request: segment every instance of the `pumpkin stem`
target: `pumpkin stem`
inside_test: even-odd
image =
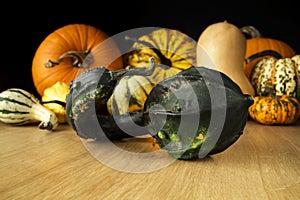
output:
[[[165,57],[160,50],[154,47],[151,43],[144,41],[134,38],[127,36],[125,36],[125,40],[131,40],[131,41],[139,43],[148,47],[154,51],[157,55],[159,58],[161,62],[160,63],[164,65],[161,67],[167,66],[168,68],[172,66],[172,64],[171,60]]]
[[[273,50],[263,50],[265,51],[258,52],[252,55],[245,59],[246,64],[250,63],[251,61],[260,57],[269,56],[276,57],[274,58],[278,59],[282,58],[282,55],[277,52]]]
[[[253,26],[243,26],[245,27],[241,27],[240,29],[242,32],[246,37],[247,38],[262,38],[262,34]]]
[[[45,64],[45,65],[46,68],[50,68],[60,64],[63,60],[67,58],[71,58],[72,60],[72,65],[75,67],[80,68],[81,66],[81,65],[86,57],[90,52],[90,50],[83,50],[81,51],[69,51],[64,53],[55,61],[53,61],[49,59]]]

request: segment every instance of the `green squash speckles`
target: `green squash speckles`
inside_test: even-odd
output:
[[[256,93],[259,95],[261,95],[265,93],[269,84],[273,73],[274,67],[273,67],[277,60],[277,59],[272,57],[272,58],[267,59],[263,59],[259,62],[257,64],[253,70],[253,72],[251,78],[251,82],[254,87],[255,89],[256,87]]]
[[[170,134],[161,130],[155,136],[156,140],[161,148],[163,149],[173,156],[174,158],[179,159],[192,159],[198,157],[195,155],[198,155],[202,145],[205,142],[207,130],[208,129],[203,127],[198,130],[196,135],[193,137],[187,137],[187,141],[185,143],[181,142],[184,141],[177,135],[176,131]]]
[[[276,95],[281,96],[285,94],[289,95],[290,96],[296,96],[297,76],[295,68],[295,64],[291,59],[287,58],[285,59],[280,59],[275,63],[276,72],[274,76],[274,83],[275,87]]]

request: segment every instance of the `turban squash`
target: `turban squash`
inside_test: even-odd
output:
[[[246,49],[244,67],[244,71],[249,80],[250,79],[251,73],[253,69],[253,68],[258,61],[264,58],[272,57],[279,58],[288,58],[293,56],[297,54],[296,53],[294,49],[287,43],[281,40],[272,38],[263,37],[261,34],[255,27],[251,26],[245,26],[240,28],[243,33],[247,36],[246,44],[247,48]]]
[[[250,117],[252,118],[256,121],[262,124],[269,125],[291,124],[296,122],[299,118],[300,114],[300,105],[298,100],[294,97],[292,97],[288,95],[283,95],[281,96],[258,96],[254,97],[254,102],[248,109]]]
[[[115,42],[111,39],[107,33],[93,26],[84,24],[70,24],[59,28],[47,36],[38,47],[33,58],[32,65],[32,76],[34,84],[38,93],[42,96],[45,89],[50,87],[58,82],[62,82],[69,84],[78,74],[87,69],[97,67],[104,66],[111,70],[114,70],[123,68],[123,61],[118,47]]]

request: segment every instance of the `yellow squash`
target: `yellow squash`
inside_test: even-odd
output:
[[[66,110],[65,106],[66,102],[66,95],[70,92],[69,87],[69,85],[63,82],[56,82],[55,84],[45,89],[43,94],[41,103],[47,108],[53,111],[57,117],[59,123],[65,123],[66,121]]]
[[[128,37],[126,39],[135,41],[134,42],[130,50],[124,57],[124,61],[126,66],[135,67],[148,67],[152,64],[148,62],[151,57],[154,58],[156,66],[155,70],[151,77],[157,83],[167,78],[172,76],[185,69],[187,69],[196,64],[196,50],[197,42],[179,30],[162,28],[158,28],[147,34],[141,36],[137,39]]]

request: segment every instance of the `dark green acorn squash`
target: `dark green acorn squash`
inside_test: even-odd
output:
[[[134,124],[142,123],[142,111],[132,112],[120,115],[116,113],[112,116],[106,109],[106,105],[110,97],[111,97],[116,86],[123,77],[139,75],[146,76],[153,71],[152,67],[146,70],[142,68],[136,69],[124,69],[111,71],[103,67],[97,68],[91,69],[82,73],[73,80],[70,85],[70,92],[66,98],[66,115],[68,124],[74,129],[81,138],[99,140],[122,140],[120,139],[131,137],[135,135],[134,128]],[[146,130],[137,129],[138,133],[139,134]],[[131,134],[128,134],[129,130]]]
[[[248,108],[253,102],[252,96],[243,94],[239,86],[232,81],[229,77],[222,73],[214,70],[203,67],[191,67],[159,83],[150,93],[144,105],[144,120],[150,132],[156,140],[161,149],[167,152],[176,159],[183,159],[188,160],[202,158],[206,156],[218,153],[223,151],[233,144],[239,138],[242,133],[248,117]]]

